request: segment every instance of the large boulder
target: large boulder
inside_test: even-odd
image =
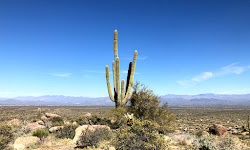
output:
[[[110,127],[109,127],[105,125],[81,125],[83,126],[79,126],[79,127],[75,129],[75,136],[73,140],[73,142],[75,145],[81,135],[83,131],[87,130],[88,128],[89,130],[94,132],[96,129],[105,128],[109,130],[110,130]]]
[[[45,116],[42,116],[41,119],[45,124],[48,120],[49,119]]]
[[[26,137],[19,137],[15,140],[14,145],[13,144],[15,150],[23,150],[30,146],[31,146],[38,143],[40,140],[38,137],[32,136],[28,136]]]
[[[58,131],[64,127],[62,126],[54,126],[56,127],[51,127],[49,130],[49,132],[53,133],[57,131]]]
[[[92,114],[91,113],[87,113],[83,116],[87,118],[87,119],[91,119],[92,118]]]
[[[45,113],[45,115],[47,118],[60,117],[59,115],[51,113]]]
[[[36,123],[40,125],[44,125],[44,122],[40,120],[36,122]]]
[[[36,122],[32,123],[28,123],[27,126],[31,131],[33,131],[37,129],[41,129],[46,127],[42,125],[41,125]]]
[[[17,126],[21,124],[21,121],[18,119],[13,119],[9,121],[8,124],[9,125]]]
[[[215,124],[209,128],[209,133],[212,134],[219,136],[226,136],[227,134],[227,128],[221,125]]]

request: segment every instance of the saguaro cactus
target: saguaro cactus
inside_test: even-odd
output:
[[[120,67],[118,54],[117,41],[117,30],[115,30],[114,33],[114,59],[115,59],[112,64],[113,72],[114,90],[114,96],[112,93],[109,74],[109,68],[107,64],[106,69],[106,74],[107,86],[110,99],[116,104],[116,107],[120,107],[126,105],[126,104],[130,98],[131,93],[132,89],[134,76],[136,63],[137,55],[137,50],[135,50],[133,60],[133,62],[130,62],[129,65],[128,71],[126,85],[126,89],[124,86],[124,79],[121,81],[120,80]],[[121,83],[121,85],[120,86],[120,81]]]

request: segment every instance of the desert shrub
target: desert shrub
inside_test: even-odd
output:
[[[89,119],[89,124],[94,125],[106,125],[107,124],[107,120],[104,118],[97,115],[92,115],[91,119]]]
[[[44,138],[45,138],[49,135],[49,131],[42,129],[38,129],[32,132],[32,136],[36,136],[41,139]]]
[[[46,129],[47,130],[49,130],[52,126],[53,128],[52,123],[51,121],[48,121],[44,123],[44,125]]]
[[[211,136],[207,136],[209,137],[204,137],[196,139],[193,143],[193,149],[198,150],[214,150],[221,149],[226,150],[243,149],[249,149],[249,147],[247,148],[246,145],[242,144],[240,141],[236,140],[233,138],[228,136],[226,137],[221,137]]]
[[[85,125],[90,123],[89,122],[88,118],[84,116],[81,116],[75,119],[70,120],[73,122],[75,121],[77,124],[81,125]]]
[[[50,119],[51,122],[51,124],[52,122],[51,127],[58,126],[63,126],[64,124],[63,119],[60,117],[54,117]]]
[[[75,119],[72,119],[71,122],[75,122],[74,121],[80,125],[106,125],[107,123],[106,119],[97,115],[93,115],[91,116],[93,117],[89,118],[85,116],[81,116]]]
[[[2,149],[6,148],[8,144],[13,138],[13,134],[12,129],[11,127],[7,125],[2,123],[1,125],[0,123],[0,149]]]
[[[28,127],[24,125],[20,125],[18,126],[14,126],[16,127],[12,128],[13,134],[13,139],[15,139],[22,136],[29,134],[31,131],[32,130]]]
[[[105,113],[105,116],[108,121],[107,120],[107,124],[111,127],[109,128],[116,129],[125,124],[126,124],[126,122],[125,115],[128,111],[126,107],[117,107],[119,108],[115,108],[110,110]],[[111,120],[115,121],[113,124],[111,121]]]
[[[160,150],[165,149],[167,145],[166,144],[163,135],[159,134],[158,130],[159,126],[157,123],[147,120],[141,121],[137,119],[133,119],[133,125],[131,126],[124,125],[119,128],[115,130],[114,137],[112,141],[113,145],[119,150],[129,150],[133,149],[140,150]]]
[[[193,145],[193,149],[198,150],[215,150],[219,149],[219,146],[218,148],[214,141],[214,138],[212,137],[203,137],[198,139],[197,139],[192,143]]]
[[[160,126],[160,131],[166,133],[164,132],[170,131],[174,129],[175,125],[176,116],[172,113],[168,111],[167,106],[168,108],[168,103],[163,104],[163,106],[160,106],[161,101],[159,100],[160,98],[154,94],[152,90],[149,89],[144,85],[137,82],[134,86],[133,88],[134,90],[131,97],[130,101],[130,105],[128,107],[129,112],[132,113],[138,118],[142,120],[149,120],[157,122]]]
[[[105,128],[98,128],[94,130],[95,131],[89,129],[88,127],[85,131],[83,131],[80,137],[77,142],[78,147],[82,147],[93,146],[97,147],[101,141],[106,140],[110,140],[111,138],[111,131],[109,129]]]
[[[75,135],[75,130],[78,126],[77,125],[69,124],[67,125],[66,125],[61,129],[58,131],[57,130],[56,137],[59,138],[66,138],[73,139]]]

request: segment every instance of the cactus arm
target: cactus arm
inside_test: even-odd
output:
[[[119,58],[117,57],[115,58],[116,66],[116,85],[117,99],[118,103],[121,103],[121,98],[120,91],[121,93],[120,84],[120,71]]]
[[[132,89],[134,76],[136,63],[137,55],[137,50],[135,50],[134,54],[132,67],[131,74],[129,82],[128,91],[127,89],[126,95],[123,101],[123,104],[121,105],[125,105],[128,101],[129,100]]]
[[[112,101],[115,102],[114,100],[114,96],[113,96],[110,83],[109,71],[108,64],[106,67],[106,77],[108,90],[109,96]]]
[[[117,44],[118,46],[117,42],[118,44],[117,39],[117,30],[115,30],[114,33],[114,58],[118,57],[118,47]]]
[[[116,88],[116,65],[115,61],[112,62],[113,72],[113,77],[114,87],[114,91]]]
[[[129,82],[131,74],[132,64],[132,62],[130,62],[129,65],[127,77],[126,85],[126,89],[125,94],[126,94],[128,90]]]
[[[124,79],[122,79],[121,86],[121,99],[124,99],[125,95],[124,84]]]

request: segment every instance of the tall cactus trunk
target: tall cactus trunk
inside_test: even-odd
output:
[[[118,54],[117,30],[115,30],[114,33],[114,60],[112,63],[113,76],[114,88],[114,96],[112,93],[111,87],[109,73],[109,69],[107,65],[106,68],[106,74],[107,86],[110,99],[114,102],[115,102],[116,107],[120,107],[125,106],[128,101],[130,98],[131,93],[132,89],[134,76],[136,63],[137,56],[137,52],[136,49],[134,53],[133,64],[131,61],[129,64],[127,79],[126,84],[126,89],[125,86],[125,81],[120,79],[120,66]],[[121,81],[121,86],[120,84]]]

